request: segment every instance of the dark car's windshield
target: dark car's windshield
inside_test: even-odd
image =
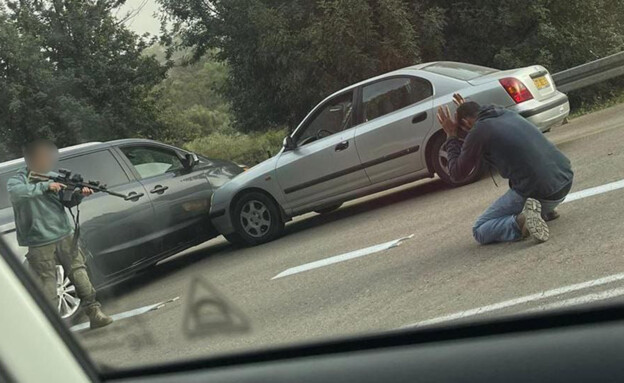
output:
[[[596,303],[624,302],[624,144],[624,8],[621,0],[516,1],[368,0],[40,0],[0,2],[0,185],[0,236],[34,279],[46,300],[92,360],[108,371],[214,357],[351,336],[520,315]],[[17,177],[8,182],[23,157],[31,177]]]

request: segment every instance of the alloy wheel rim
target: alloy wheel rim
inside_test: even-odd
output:
[[[442,145],[439,150],[438,155],[438,161],[442,169],[445,173],[445,174],[450,176],[450,173],[448,165],[448,153],[445,149],[445,145]],[[474,170],[475,172],[476,167],[471,170],[469,174],[466,178],[473,174]],[[462,142],[463,145],[464,140],[460,138],[459,140]]]
[[[448,153],[442,146],[439,151],[439,163],[441,167],[446,174],[450,174],[448,166]]]
[[[79,308],[80,304],[80,300],[77,295],[76,288],[65,274],[63,267],[59,265],[56,266],[57,284],[58,307],[57,307],[59,314],[62,318],[67,318],[73,316]]]
[[[252,237],[259,238],[265,235],[270,229],[272,218],[267,206],[263,202],[256,200],[250,200],[244,204],[240,214],[240,223],[246,233]]]

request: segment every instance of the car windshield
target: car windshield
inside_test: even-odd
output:
[[[0,7],[0,239],[39,287],[38,291],[90,359],[104,371],[201,359],[398,330],[446,326],[624,300],[623,232],[624,154],[624,9],[613,1],[511,2],[336,0],[125,0],[4,1]]]

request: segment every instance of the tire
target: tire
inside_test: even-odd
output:
[[[248,192],[238,199],[232,213],[232,218],[235,231],[234,235],[231,234],[225,237],[231,242],[240,245],[253,246],[268,242],[278,237],[283,232],[284,224],[279,208],[273,200],[265,194],[260,192]]]
[[[225,234],[223,235],[227,241],[233,245],[241,247],[247,246],[247,244],[238,233],[234,232],[235,233]]]
[[[81,301],[77,295],[76,288],[65,273],[65,271],[62,266],[58,265],[56,266],[57,272],[57,290],[59,293],[59,305],[57,308],[62,319],[69,320],[75,316],[79,310]]]
[[[68,322],[75,318],[80,311],[80,305],[81,301],[78,297],[75,287],[66,274],[65,271],[61,265],[56,265],[57,292],[59,293],[59,305],[55,308],[62,319]],[[33,278],[39,278],[30,266],[27,260],[22,263]]]
[[[441,180],[452,187],[458,187],[472,183],[480,179],[483,173],[483,166],[480,164],[464,179],[459,182],[456,182],[451,179],[448,169],[445,155],[442,153],[446,153],[442,148],[446,140],[445,134],[438,134],[433,140],[430,155],[430,160],[434,170]]]
[[[334,205],[333,205],[323,208],[315,210],[314,211],[319,214],[327,214],[332,212],[338,209],[342,206],[342,203]]]

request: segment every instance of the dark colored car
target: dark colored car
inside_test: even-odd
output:
[[[91,143],[60,149],[59,167],[82,175],[85,180],[97,180],[107,185],[110,190],[130,196],[135,198],[125,199],[101,193],[97,193],[85,199],[80,206],[81,242],[87,254],[87,260],[92,280],[96,287],[103,287],[128,278],[137,272],[167,257],[217,236],[208,216],[212,194],[219,187],[244,170],[232,162],[208,159],[178,148],[149,140],[127,139],[103,143]],[[25,258],[26,249],[17,245],[13,213],[6,187],[7,180],[25,166],[23,159],[0,163],[0,234],[4,235],[18,255]],[[64,274],[62,268],[58,266],[58,281],[60,290],[59,310],[62,317],[69,317],[77,311],[79,304],[74,288]]]

